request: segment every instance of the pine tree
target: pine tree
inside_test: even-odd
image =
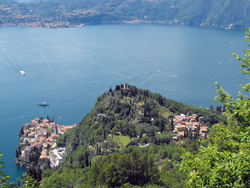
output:
[[[19,156],[18,150],[16,150],[16,158],[20,157]]]
[[[170,131],[173,131],[174,129],[173,117],[172,119],[171,117],[170,126]]]
[[[213,111],[214,109],[212,104],[210,105],[209,106],[209,110]]]
[[[103,137],[105,141],[106,138],[106,132],[104,128],[103,133]]]
[[[70,159],[70,164],[74,163],[73,162],[72,155]]]
[[[21,131],[21,135],[23,135],[24,134],[23,127],[22,125]]]
[[[89,163],[88,152],[85,152],[84,156],[85,166],[89,166]]]
[[[99,153],[98,143],[96,146],[96,155],[100,155],[99,154],[98,151]]]
[[[37,180],[40,181],[41,181],[42,177],[42,172],[40,168],[38,168],[37,173]]]
[[[49,158],[47,161],[47,168],[50,169],[51,169],[51,164]]]
[[[55,134],[58,134],[58,130],[56,122],[55,125]]]

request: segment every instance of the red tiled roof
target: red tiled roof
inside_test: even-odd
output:
[[[199,128],[201,128],[201,130],[208,130],[208,127],[204,126]]]
[[[186,129],[186,125],[177,125],[176,128],[184,128],[185,127]]]
[[[41,154],[40,159],[46,159],[48,157],[46,155],[42,155]]]
[[[181,131],[178,131],[178,134],[182,136],[184,136],[185,132],[183,131],[179,132]]]

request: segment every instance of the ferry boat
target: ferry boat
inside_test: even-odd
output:
[[[38,106],[48,106],[50,105],[46,102],[41,102],[43,103],[38,104]]]

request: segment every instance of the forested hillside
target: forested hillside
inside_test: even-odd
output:
[[[1,0],[0,3],[2,5],[0,9],[0,21],[1,25],[23,25],[49,27],[64,27],[75,26],[83,24],[94,24],[117,23],[152,23],[173,24],[177,24],[223,28],[230,29],[246,29],[250,22],[250,2],[247,0],[185,0],[94,0],[90,1],[86,0],[52,0],[30,1],[24,1],[32,3],[24,3],[6,0]]]
[[[178,131],[174,130],[175,126],[173,120],[175,116],[182,113],[194,115],[201,126],[209,126],[225,120],[221,113],[214,110],[209,110],[199,107],[185,105],[163,97],[159,94],[154,94],[147,90],[143,90],[126,84],[122,84],[110,89],[98,98],[95,106],[91,112],[85,116],[81,122],[75,127],[57,139],[57,146],[66,147],[66,152],[65,159],[57,169],[43,169],[42,180],[41,187],[66,187],[70,186],[87,187],[99,187],[103,186],[114,187],[152,186],[159,187],[183,187],[185,177],[179,169],[180,157],[185,150],[196,154],[199,147],[207,144],[206,138],[200,134],[200,130],[193,131],[186,129],[186,133],[181,136]]]

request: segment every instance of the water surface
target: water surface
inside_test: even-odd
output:
[[[24,170],[15,165],[15,152],[18,142],[17,134],[23,124],[29,122],[36,117],[40,116],[44,117],[49,116],[54,118],[57,123],[66,125],[79,122],[85,114],[89,112],[94,105],[98,96],[111,87],[124,82],[159,93],[166,97],[181,101],[186,104],[192,104],[206,107],[213,102],[216,88],[213,82],[217,81],[228,90],[235,94],[237,90],[236,86],[243,80],[239,69],[239,64],[230,55],[234,52],[241,54],[246,45],[243,31],[231,31],[204,29],[188,27],[157,25],[102,25],[98,26],[88,26],[80,28],[54,29],[19,27],[0,27],[0,144],[0,150],[4,155],[3,159],[6,164],[5,173],[11,176],[13,180],[21,176]],[[51,105],[47,108],[38,107],[37,104],[44,101]],[[28,74],[24,77],[19,73],[20,68]]]

